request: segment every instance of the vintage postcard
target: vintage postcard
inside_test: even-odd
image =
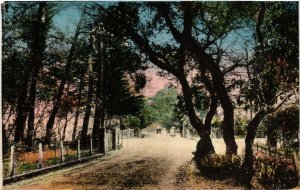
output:
[[[6,190],[36,189],[43,190],[84,189],[120,189],[169,190],[192,189],[298,189],[300,176],[299,139],[299,1],[160,1],[4,1],[1,5],[2,27],[1,87],[2,135],[1,175],[3,184],[2,188]]]

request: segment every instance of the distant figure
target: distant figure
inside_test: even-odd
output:
[[[160,132],[161,134],[161,128],[158,126],[156,130],[158,135]]]

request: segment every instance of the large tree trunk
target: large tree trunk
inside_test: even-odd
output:
[[[263,110],[260,110],[254,117],[250,122],[248,125],[246,137],[245,142],[245,156],[243,166],[246,170],[252,170],[253,168],[253,152],[252,147],[257,130],[258,127],[263,118],[269,113],[271,112],[271,110],[267,111]],[[265,15],[266,8],[264,2],[260,2],[260,7],[257,18],[256,30],[257,42],[258,40],[260,46],[264,46],[263,41],[264,37],[261,31],[261,26],[263,22]],[[251,81],[251,76],[249,71],[249,67],[247,67],[247,71],[248,77]]]
[[[220,102],[224,112],[223,125],[223,138],[225,142],[226,146],[226,155],[238,154],[237,153],[237,149],[238,147],[235,141],[234,132],[234,109],[231,101],[227,93],[217,93],[220,100]]]
[[[75,118],[74,125],[72,133],[72,140],[73,142],[76,138],[76,135],[78,123],[78,120],[80,112],[79,109],[81,108],[78,107],[75,114]]]
[[[247,128],[247,132],[245,142],[245,156],[243,166],[244,166],[251,170],[253,169],[253,152],[252,148],[256,134],[258,127],[263,118],[265,117],[267,113],[265,110],[260,110],[249,123]]]
[[[202,64],[204,64],[199,67],[207,68],[210,73],[211,73],[212,79],[212,85],[220,102],[224,112],[223,127],[223,136],[226,146],[226,154],[229,155],[233,154],[237,154],[237,145],[235,141],[234,134],[234,109],[224,83],[224,79],[223,75],[220,70],[219,66],[214,62],[213,58],[208,55],[204,52],[199,44],[191,37],[190,36],[189,41],[191,42],[188,47],[188,48],[198,62]]]
[[[22,86],[18,94],[17,109],[17,114],[15,123],[16,129],[15,128],[14,142],[17,143],[24,140],[24,133],[26,118],[26,106],[27,98],[28,84],[30,76],[30,74],[28,70],[32,70],[28,68],[25,73],[26,76],[24,77]]]
[[[252,178],[254,174],[253,167],[253,150],[252,148],[256,134],[258,127],[263,118],[265,117],[267,113],[265,110],[262,110],[258,112],[250,122],[248,125],[246,137],[245,142],[245,154],[244,161],[242,167],[242,174],[243,178],[242,179],[244,184],[250,185],[251,181]]]
[[[91,104],[93,91],[92,88],[93,88],[92,81],[89,81],[89,87],[87,100],[86,104],[86,108],[83,122],[81,133],[81,138],[83,139],[87,138],[88,128],[89,120],[91,113]]]
[[[29,109],[28,126],[26,142],[27,147],[30,148],[32,147],[32,143],[34,131],[34,127],[35,113],[35,108],[36,90],[36,80],[34,77],[31,85],[29,99],[30,105]],[[36,75],[35,77],[37,77]]]
[[[65,115],[66,113],[65,118],[65,123],[63,128],[62,141],[66,140],[65,139],[66,134],[66,130],[68,123],[68,115],[69,111],[67,108]],[[69,87],[70,85],[68,80],[67,88],[66,97],[70,96],[69,95]]]
[[[192,26],[194,17],[191,10],[192,3],[185,3],[183,7],[184,13],[184,29],[182,33],[179,31],[177,29],[173,24],[169,14],[169,7],[161,4],[158,8],[163,16],[173,35],[177,42],[183,45],[186,50],[189,51],[194,58],[199,64],[200,70],[204,71],[207,69],[210,73],[212,77],[212,85],[215,92],[219,100],[224,111],[223,130],[224,139],[226,146],[226,154],[237,154],[237,145],[234,138],[234,109],[232,103],[230,99],[224,83],[224,77],[220,70],[219,65],[215,63],[215,60],[209,55],[205,51],[201,46],[199,42],[192,37]]]
[[[76,138],[76,134],[78,122],[78,120],[80,112],[81,97],[82,93],[83,83],[83,77],[84,73],[81,73],[80,78],[79,91],[77,99],[77,109],[75,115],[75,119],[72,135],[72,140],[74,141]]]
[[[92,66],[93,62],[92,60],[92,56],[90,56],[89,61],[89,67],[88,71],[89,77],[88,91],[86,105],[85,113],[82,127],[81,134],[81,138],[83,139],[87,138],[88,128],[89,120],[91,113],[91,104],[93,96],[93,88],[94,84],[93,79],[94,81],[93,75],[93,71]]]
[[[101,127],[104,127],[100,124],[102,123],[103,110],[104,112],[103,103],[103,93],[104,67],[104,62],[102,62],[106,59],[104,58],[105,54],[105,48],[103,48],[104,50],[101,49],[101,41],[100,44],[98,54],[97,76],[96,93],[96,102],[95,100],[96,105],[94,121],[92,133],[92,136],[96,136],[101,125]]]
[[[18,95],[17,110],[17,115],[15,123],[16,127],[14,141],[17,143],[24,140],[24,132],[28,109],[27,106],[28,102],[28,90],[30,85],[29,82],[31,77],[32,77],[34,70],[35,67],[39,67],[42,63],[42,55],[45,48],[46,36],[45,37],[46,28],[46,24],[45,19],[46,15],[46,2],[40,2],[35,25],[35,36],[34,40],[32,44],[32,55],[31,60],[28,66],[25,70],[24,74],[23,83],[20,90]]]
[[[179,81],[181,85],[185,103],[186,110],[191,124],[200,136],[201,138],[197,146],[196,155],[196,159],[201,158],[206,155],[215,151],[211,141],[209,128],[207,130],[201,120],[196,114],[194,107],[193,98],[189,83],[186,78],[185,73],[184,67],[186,63],[185,54],[185,48],[184,47],[179,62],[178,67],[174,67],[168,60],[163,58],[155,51],[153,49],[149,44],[149,40],[145,39],[135,31],[133,27],[132,27],[126,23],[122,22],[118,22],[114,25],[120,25],[124,27],[127,31],[129,36],[139,47],[141,51],[148,55],[150,61],[161,69],[166,71],[175,76]],[[174,26],[170,26],[171,31],[176,39],[181,45],[185,47],[186,45],[192,43],[188,39],[178,40],[180,35],[178,31],[173,30],[177,30]],[[188,25],[185,25],[184,28],[185,33],[191,33],[191,28],[187,27],[191,22],[186,22]],[[166,20],[169,18],[168,12],[165,12],[163,9],[162,13],[167,13]],[[168,25],[174,25],[171,23],[167,21]],[[116,22],[118,18],[114,17]]]
[[[65,123],[63,129],[62,137],[62,141],[66,140],[65,139],[66,134],[66,130],[68,122],[68,113],[66,113],[65,119]]]
[[[61,99],[63,94],[64,88],[66,83],[69,78],[69,74],[70,72],[73,59],[74,51],[75,53],[75,48],[78,37],[80,33],[81,24],[82,20],[80,20],[76,29],[76,31],[73,40],[72,45],[70,49],[66,64],[63,78],[62,79],[56,97],[54,101],[54,106],[48,121],[46,127],[46,133],[45,140],[45,144],[49,144],[51,139],[51,135],[55,119],[57,113],[58,113],[61,103]]]
[[[9,122],[10,124],[10,119],[13,114],[14,116],[14,109],[16,109],[12,106],[10,106],[9,110],[10,108],[10,110],[7,117],[5,123],[4,120],[3,116],[4,116],[3,114],[2,118],[2,122],[4,122],[4,129],[6,127]]]
[[[8,141],[5,128],[4,124],[2,124],[2,144],[3,148],[2,146],[3,155],[6,155],[4,154],[8,153]]]
[[[198,141],[195,154],[195,158],[196,162],[202,160],[200,159],[207,155],[215,152],[210,136],[210,129],[205,127],[204,125],[198,117],[194,109],[194,105],[192,99],[192,93],[189,85],[187,79],[183,76],[178,76],[178,79],[180,82],[184,96],[185,106],[190,122],[193,127],[197,132],[199,134],[200,138],[199,143]]]
[[[210,96],[210,106],[208,111],[205,117],[205,121],[204,122],[205,128],[209,130],[211,133],[211,122],[216,112],[216,110],[218,106],[218,100],[216,96]]]
[[[60,107],[61,101],[62,96],[64,88],[66,82],[66,78],[64,77],[61,82],[60,85],[57,95],[54,101],[54,106],[50,116],[46,125],[46,129],[45,144],[50,144],[52,132],[53,127],[56,115],[58,112]]]

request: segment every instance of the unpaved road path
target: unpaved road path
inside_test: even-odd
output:
[[[192,153],[195,149],[197,141],[176,137],[171,137],[164,134],[146,134],[145,138],[137,139],[124,139],[123,146],[121,150],[114,151],[102,158],[85,164],[54,172],[31,179],[26,180],[10,185],[4,187],[4,189],[52,189],[106,189],[158,189],[162,190],[175,189],[228,189],[237,188],[222,182],[211,181],[206,179],[188,179],[189,181],[179,185],[176,181],[180,168],[188,163],[192,158]],[[218,139],[214,144],[218,153],[224,153],[224,143]],[[186,170],[194,170],[189,167]],[[191,176],[191,174],[184,174],[187,176]]]

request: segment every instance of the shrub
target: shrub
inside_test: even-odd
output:
[[[291,161],[289,160],[287,161],[279,158],[273,159],[275,158],[271,159],[259,160],[256,161],[257,179],[259,183],[263,186],[267,188],[278,189],[276,188],[282,189],[286,189],[295,187],[297,185],[298,181],[297,171],[295,169]]]
[[[57,164],[60,162],[60,158],[56,157],[57,158],[53,157],[55,158],[51,158],[47,160],[46,161],[46,165],[49,166]]]
[[[208,156],[207,156],[197,162],[198,169],[199,169],[201,173],[207,176],[214,177],[229,177],[233,175],[231,174],[236,174],[240,167],[241,163],[241,159],[238,155],[229,156],[213,154]]]
[[[293,152],[297,147],[298,149],[299,142],[295,143],[295,140],[297,140],[299,124],[299,108],[297,107],[288,107],[288,108],[276,111],[275,113],[269,115],[262,123],[262,127],[268,128],[267,129],[267,138],[269,146],[274,147],[276,147],[277,143],[278,142],[282,142],[283,144],[284,151],[288,151]]]
[[[237,117],[235,120],[235,135],[240,137],[244,137],[246,133],[247,128],[249,121],[248,122],[247,118],[245,118]]]
[[[218,116],[214,116],[211,123],[212,129],[212,131],[216,136],[218,138],[222,137],[223,133],[222,126],[222,121]]]
[[[23,173],[35,170],[37,169],[37,163],[23,163],[25,164],[21,164],[18,168],[17,174],[18,173]]]
[[[69,162],[77,159],[77,154],[73,155],[75,154],[71,155],[65,155],[65,162]]]

